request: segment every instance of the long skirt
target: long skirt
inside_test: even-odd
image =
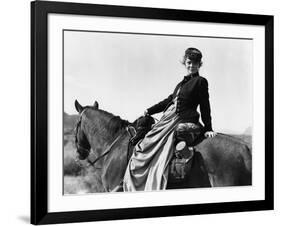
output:
[[[124,191],[142,191],[161,190],[166,189],[167,184],[168,180],[168,166],[171,159],[172,159],[175,147],[174,142],[174,131],[177,126],[181,121],[178,116],[175,112],[175,105],[173,104],[165,111],[162,117],[153,127],[151,131],[147,133],[143,140],[139,141],[135,148],[132,156],[128,164],[125,174],[123,182],[123,187]]]

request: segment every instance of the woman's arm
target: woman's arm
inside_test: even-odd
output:
[[[159,104],[154,105],[146,110],[147,114],[151,115],[164,111],[167,106],[173,99],[173,94],[170,95],[165,99],[158,103]]]
[[[208,81],[204,78],[203,77],[200,81],[200,89],[199,93],[200,101],[200,107],[201,117],[204,124],[204,132],[208,132],[213,131],[212,126],[211,116],[211,112],[209,98],[208,85]]]

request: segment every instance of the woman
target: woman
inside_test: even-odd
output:
[[[205,137],[214,137],[216,134],[212,129],[208,88],[208,84],[207,80],[199,75],[199,70],[202,64],[202,54],[197,48],[188,48],[185,52],[182,62],[187,71],[187,75],[183,79],[176,87],[173,93],[165,99],[157,104],[147,109],[144,114],[151,115],[164,111],[163,115],[159,122],[154,125],[151,131],[146,134],[145,138],[138,143],[130,160],[124,177],[123,186],[124,191],[162,190],[166,188],[168,180],[168,165],[173,155],[173,151],[175,147],[174,142],[175,137],[174,134],[177,129],[181,130],[185,128],[200,126],[199,120],[200,114],[196,111],[199,104],[201,116],[204,125],[203,130]]]

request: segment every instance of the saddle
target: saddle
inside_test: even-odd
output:
[[[203,158],[200,152],[196,151],[195,146],[201,142],[204,138],[202,131],[202,127],[200,124],[188,123],[182,123],[176,128],[175,133],[175,148],[174,155],[169,165],[169,177],[168,182],[167,189],[175,188],[190,187],[211,187],[206,168],[204,162]]]

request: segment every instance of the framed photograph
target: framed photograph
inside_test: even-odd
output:
[[[72,3],[35,1],[31,3],[31,224],[63,223],[155,217],[262,210],[273,210],[273,16],[166,9]]]

